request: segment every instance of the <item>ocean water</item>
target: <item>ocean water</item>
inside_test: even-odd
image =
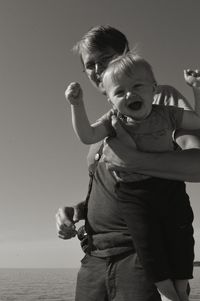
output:
[[[76,269],[0,269],[0,301],[36,301],[40,300],[57,301],[74,301],[74,297],[76,278],[78,270]]]
[[[36,301],[40,300],[57,301],[74,301],[74,297],[76,278],[78,270],[76,269],[0,269],[0,301]],[[200,267],[195,267],[194,272],[194,279],[190,281],[191,287],[190,301],[200,301]]]
[[[200,301],[200,267],[195,267],[194,270],[194,277],[191,281],[190,279],[191,290],[190,297],[190,301]]]

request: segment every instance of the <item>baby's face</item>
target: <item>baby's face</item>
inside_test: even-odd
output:
[[[152,76],[143,68],[138,65],[135,69],[134,74],[130,76],[124,73],[118,74],[117,78],[113,78],[111,74],[112,71],[108,71],[103,78],[103,84],[108,97],[109,101],[113,107],[115,109],[127,118],[128,122],[140,121],[146,118],[150,113],[152,109],[152,105],[154,93],[154,86]]]

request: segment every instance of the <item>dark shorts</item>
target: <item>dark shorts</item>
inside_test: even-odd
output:
[[[141,301],[161,301],[160,295],[152,281],[148,278],[141,265],[136,254],[132,252],[122,254],[105,258],[100,258],[88,255],[87,255],[82,259],[82,263],[77,277],[76,296],[75,301]]]
[[[169,278],[174,279],[191,279],[193,270],[194,250],[193,227],[192,228],[193,215],[188,196],[185,190],[185,183],[178,181],[174,181],[155,178],[137,182],[126,183],[122,182],[116,186],[116,192],[118,196],[120,209],[124,219],[127,224],[129,231],[132,236],[135,247],[142,264],[147,273],[156,282]]]

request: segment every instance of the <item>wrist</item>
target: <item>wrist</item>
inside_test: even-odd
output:
[[[83,99],[80,100],[80,99],[76,102],[70,103],[71,107],[83,107],[84,106]]]
[[[151,160],[153,155],[151,152],[150,157],[149,157],[148,153],[143,153],[145,152],[135,150],[134,155],[135,156],[130,157],[128,162],[124,162],[124,166],[127,170],[131,170],[137,172],[142,172],[144,168],[145,169],[148,168],[149,160],[151,164]]]
[[[85,219],[86,215],[86,211],[85,213],[86,209],[85,202],[82,202],[74,206],[74,210],[78,211],[77,212],[77,214],[78,220],[82,220]]]

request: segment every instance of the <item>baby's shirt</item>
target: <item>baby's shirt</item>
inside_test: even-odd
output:
[[[123,116],[118,115],[120,122],[123,127],[133,139],[136,144],[138,150],[145,152],[162,152],[171,151],[175,149],[174,144],[173,134],[176,129],[180,128],[182,120],[184,109],[172,106],[158,105],[152,105],[152,111],[146,119],[139,122],[132,123],[134,122],[129,123]],[[106,127],[108,132],[113,136],[113,128],[111,124],[111,116],[116,113],[112,110],[111,110],[101,117],[97,122],[102,124]],[[126,172],[120,173],[120,174],[117,173],[118,180],[129,181],[127,182],[139,180],[150,177],[142,175]]]

